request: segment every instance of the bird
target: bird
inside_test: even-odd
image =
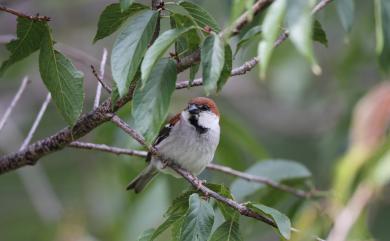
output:
[[[188,171],[197,177],[207,166],[213,159],[216,150],[219,143],[220,135],[220,127],[219,123],[220,117],[219,111],[216,104],[212,99],[204,97],[197,97],[190,100],[184,110],[173,116],[165,126],[161,130],[152,145],[157,150],[159,155],[157,156],[149,152],[146,159],[148,166],[133,180],[127,185],[127,190],[134,190],[135,194],[141,192],[145,187],[159,172],[171,174],[175,177],[181,177],[173,170],[165,165],[167,160],[180,166]]]

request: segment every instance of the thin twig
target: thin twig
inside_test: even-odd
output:
[[[53,188],[48,179],[42,167],[38,166],[32,169],[21,169],[17,171],[31,199],[34,206],[42,218],[48,222],[59,221],[62,215],[63,209],[61,202],[58,197],[55,193]],[[19,150],[25,149],[29,144],[39,124],[40,123],[49,103],[50,103],[51,97],[50,93],[48,93],[38,113],[28,134],[21,145]]]
[[[12,111],[16,104],[19,100],[25,89],[27,85],[30,81],[28,77],[26,75],[23,79],[21,84],[18,90],[4,114],[0,121],[0,132],[5,125]]]
[[[313,8],[312,13],[313,14],[321,10],[322,9],[328,4],[334,0],[322,0]]]
[[[107,92],[111,94],[112,92],[111,86],[110,88],[102,79],[101,79],[94,66],[92,65],[90,66],[93,74],[98,81]]]
[[[146,143],[144,138],[135,130],[129,127],[126,122],[125,123],[122,119],[115,115],[110,115],[112,116],[111,121],[117,125],[117,126],[123,130],[132,137],[138,142],[142,145],[146,147],[148,150],[153,152],[153,154],[157,154],[157,150],[153,147],[149,145]]]
[[[134,150],[109,146],[104,144],[100,144],[90,143],[84,142],[74,141],[67,146],[80,149],[94,150],[98,150],[100,151],[112,153],[118,155],[127,155],[132,156],[145,157],[147,156],[147,152],[143,151]]]
[[[327,241],[344,241],[347,237],[350,230],[353,225],[359,217],[365,207],[371,199],[374,194],[374,190],[373,186],[364,183],[359,185],[357,189],[346,206],[338,215],[335,219],[334,225],[328,237]]]
[[[301,198],[310,198],[315,196],[317,195],[313,192],[307,192],[302,190],[296,189],[291,187],[274,181],[268,178],[249,174],[235,170],[229,167],[215,164],[209,164],[207,167],[208,169],[222,172],[230,175],[235,176],[248,181],[261,183],[273,188],[276,189],[293,194],[294,195]]]
[[[51,95],[49,92],[46,97],[36,118],[28,134],[20,148],[20,151],[26,148],[29,144],[44,114],[51,99]]]
[[[50,17],[46,16],[41,16],[38,14],[34,15],[36,16],[26,14],[10,8],[8,8],[4,6],[0,5],[0,11],[8,12],[9,13],[19,17],[26,18],[30,20],[37,21],[49,21],[51,20]]]
[[[46,174],[41,166],[37,166],[32,169],[21,169],[17,171],[29,195],[34,206],[42,218],[49,222],[57,221],[60,220],[63,209],[62,205],[60,201],[48,179]],[[19,150],[23,150],[27,147],[31,140],[40,123],[49,103],[50,103],[51,97],[50,93],[48,93],[37,115],[31,128],[23,142]]]
[[[232,25],[232,27],[226,29],[220,33],[220,36],[224,36],[228,37],[232,36],[237,35],[246,24],[248,24],[252,16],[256,15],[262,10],[269,6],[274,0],[258,0],[252,7],[250,10],[248,10],[239,17]]]
[[[107,49],[105,48],[104,47],[102,57],[100,65],[99,78],[101,80],[97,85],[96,94],[94,102],[94,109],[95,109],[99,106],[101,93],[102,86],[101,82],[102,84],[104,77],[105,68],[107,57]]]

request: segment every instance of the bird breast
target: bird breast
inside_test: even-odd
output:
[[[205,133],[201,134],[197,132],[195,127],[185,120],[181,119],[177,125],[173,127],[168,137],[156,146],[163,157],[178,164],[195,175],[199,175],[213,159],[215,151],[218,145],[220,133],[219,124],[208,129]],[[161,163],[156,163],[160,160],[153,160],[156,166],[161,168]],[[171,174],[173,172],[167,171]]]

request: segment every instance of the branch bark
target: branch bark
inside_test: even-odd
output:
[[[26,14],[10,8],[8,8],[4,6],[0,6],[0,11],[8,12],[9,13],[19,17],[26,18],[30,20],[37,21],[46,21],[44,22],[50,21],[50,17],[46,16],[41,16],[38,14],[34,15],[36,16]]]
[[[127,155],[131,156],[146,157],[148,152],[135,150],[121,148],[109,146],[104,144],[87,143],[85,142],[74,141],[67,146],[80,149],[94,150],[98,150],[100,151],[112,153],[118,155]]]

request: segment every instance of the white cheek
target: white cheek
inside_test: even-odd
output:
[[[199,116],[198,123],[201,126],[212,129],[219,128],[219,119],[215,114],[208,112],[201,112]]]

